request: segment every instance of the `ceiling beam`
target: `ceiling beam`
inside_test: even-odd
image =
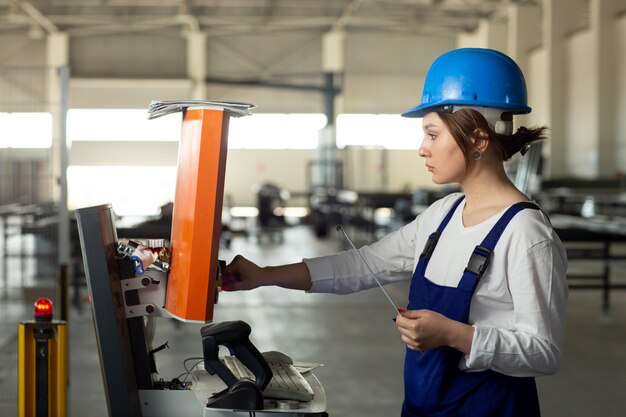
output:
[[[59,30],[55,24],[51,21],[35,7],[27,1],[23,0],[9,0],[12,4],[18,7],[35,23],[43,29],[50,34],[58,32]]]

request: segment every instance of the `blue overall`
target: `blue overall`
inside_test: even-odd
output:
[[[443,346],[422,353],[407,348],[404,373],[405,387],[405,397],[401,417],[442,416],[500,417],[505,416],[535,417],[540,415],[535,380],[531,377],[512,377],[494,371],[466,372],[458,368],[463,353],[452,348]],[[435,232],[431,234],[420,257],[411,282],[408,310],[428,309],[440,313],[453,320],[468,323],[471,300],[480,278],[487,268],[491,253],[510,220],[520,211],[526,208],[539,209],[533,203],[519,203],[512,206],[506,211],[481,243],[475,249],[457,287],[449,287],[437,285],[425,278],[425,271],[438,239],[464,197],[460,197],[454,204]]]

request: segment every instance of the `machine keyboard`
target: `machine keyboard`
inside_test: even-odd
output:
[[[263,391],[264,396],[270,398],[304,401],[310,401],[315,397],[312,389],[306,380],[295,368],[291,363],[270,359],[266,361],[272,371],[273,376],[269,384]],[[220,359],[238,379],[247,378],[254,381],[256,378],[253,373],[234,356],[227,355]]]

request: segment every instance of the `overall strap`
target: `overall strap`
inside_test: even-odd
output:
[[[509,223],[514,218],[516,214],[525,209],[530,209],[541,210],[536,204],[529,202],[521,202],[515,204],[508,208],[484,239],[481,244],[476,246],[471,256],[458,288],[473,292],[479,280],[487,269],[492,253],[499,239]]]
[[[436,231],[430,234],[428,239],[420,256],[420,258],[424,257],[423,258],[427,261],[431,256],[434,250],[438,240],[442,232],[445,228],[449,222],[460,203],[464,200],[465,196],[463,195],[455,201],[450,209],[439,225]]]

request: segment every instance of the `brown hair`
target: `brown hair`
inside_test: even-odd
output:
[[[513,135],[507,135],[499,134],[493,131],[482,114],[475,110],[471,109],[462,109],[453,113],[445,112],[438,112],[439,116],[446,126],[463,153],[467,164],[470,160],[469,156],[473,147],[472,137],[477,129],[481,129],[488,134],[490,142],[495,146],[501,156],[503,161],[507,161],[515,154],[523,149],[526,145],[538,140],[546,139],[547,135],[547,127],[537,127],[529,129],[521,126]]]

